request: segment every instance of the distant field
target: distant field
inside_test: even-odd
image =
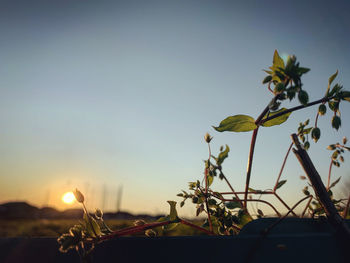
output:
[[[57,237],[69,230],[69,228],[75,224],[80,222],[76,220],[68,220],[64,219],[60,220],[53,220],[39,219],[37,220],[0,220],[0,237]],[[160,228],[155,229],[159,237],[160,236],[180,236],[199,235],[203,235],[203,233],[197,230],[187,226],[182,225],[178,225],[175,229],[168,231],[164,231]],[[112,230],[117,230],[123,228],[128,227],[133,225],[133,220],[105,220]],[[201,225],[202,222],[196,221],[195,224]]]

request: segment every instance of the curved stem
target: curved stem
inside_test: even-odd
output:
[[[290,210],[290,208],[283,200],[275,191],[274,194],[279,201],[289,210]],[[292,211],[291,212],[295,217],[299,217]]]
[[[271,207],[280,218],[281,214],[278,211],[272,204],[267,201],[260,199],[249,199],[246,201],[253,202],[259,202],[264,203]],[[229,202],[234,200],[230,199],[222,199],[222,201],[226,201],[226,202],[228,201]]]

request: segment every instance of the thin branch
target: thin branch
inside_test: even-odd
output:
[[[255,144],[259,127],[257,127],[253,132],[251,141],[249,157],[247,167],[246,182],[245,189],[244,202],[244,206],[243,206],[246,210],[247,205],[247,201],[249,185],[250,181],[252,166],[254,152]]]
[[[328,192],[330,184],[331,173],[333,162],[332,158],[330,164],[329,168],[328,179],[327,186],[326,190],[327,189]]]
[[[349,197],[347,201],[347,203],[343,212],[343,217],[345,220],[347,216],[349,211],[350,201],[350,194]]]
[[[270,191],[249,191],[249,194],[274,194],[274,192]],[[221,195],[225,195],[238,194],[236,195],[241,194],[245,194],[245,192],[220,192]]]
[[[307,202],[306,206],[301,215],[301,218],[303,218],[307,209],[309,206],[313,198],[313,196],[310,196],[310,200]]]
[[[216,234],[212,231],[209,231],[204,228],[201,227],[191,223],[182,219],[181,218],[180,223],[181,223],[185,225],[187,225],[203,232],[207,233],[209,235],[214,235]]]
[[[281,215],[278,211],[272,204],[267,201],[259,199],[249,199],[246,201],[253,202],[259,202],[264,203],[268,205],[274,210],[276,214],[280,217]],[[222,201],[227,202],[234,201],[231,199],[221,199]]]
[[[274,194],[279,201],[289,210],[290,210],[289,206],[285,203],[281,197],[275,192],[274,193]],[[291,211],[291,212],[295,217],[299,217],[293,212],[295,211]]]
[[[290,112],[292,112],[301,109],[309,107],[320,103],[324,103],[329,101],[330,100],[334,98],[335,97],[329,97],[327,98],[323,98],[309,103],[305,105],[300,105],[286,110],[278,113],[274,115],[260,121],[260,124],[262,124],[266,122],[279,117]]]
[[[234,194],[237,199],[237,200],[243,207],[243,203],[239,197],[234,190],[230,183],[227,179],[225,175],[224,174],[221,169],[220,170],[219,168],[220,174],[225,181],[228,185],[232,192],[232,194]]]
[[[291,143],[286,154],[284,158],[283,164],[282,164],[278,177],[276,181],[276,183],[273,189],[274,193],[276,191],[277,187],[278,184],[283,171],[288,157],[291,149],[293,145],[293,143]]]

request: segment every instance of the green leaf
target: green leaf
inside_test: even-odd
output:
[[[273,58],[273,68],[278,69],[278,68],[282,68],[284,69],[285,65],[284,67],[284,62],[282,58],[279,55],[277,51],[278,50],[275,50]]]
[[[252,188],[248,188],[249,193],[250,192],[254,192],[260,194],[258,193],[262,193],[265,191],[260,190],[256,190]]]
[[[242,227],[248,223],[253,220],[253,219],[249,213],[244,209],[241,209],[238,214],[238,218],[240,223],[239,222],[239,227]]]
[[[226,158],[228,157],[228,152],[229,154],[230,149],[228,145],[226,145],[226,147],[224,151],[220,152],[220,153],[217,159],[217,165],[221,165]]]
[[[327,96],[330,89],[331,84],[334,80],[336,77],[338,73],[338,69],[336,72],[337,73],[335,73],[329,78],[327,91],[326,92],[326,96]]]
[[[283,181],[279,181],[276,187],[276,189],[278,189],[284,185],[287,181],[288,180],[281,180]]]
[[[102,234],[100,227],[96,221],[92,217],[85,213],[84,212],[83,218],[85,225],[87,231],[90,236],[93,237],[101,236]]]
[[[229,209],[241,208],[242,207],[240,203],[237,201],[229,201],[231,202],[227,202],[226,201],[225,206]]]
[[[341,98],[342,99],[350,102],[350,91],[342,91],[340,92]]]
[[[291,112],[284,114],[276,118],[262,123],[262,126],[267,127],[269,127],[282,124],[283,123],[288,119],[291,114]],[[281,108],[281,109],[275,112],[270,112],[269,117],[273,116],[277,114],[286,110],[288,109],[284,108]],[[263,120],[267,118],[267,114],[266,114],[263,119]]]
[[[171,230],[175,228],[178,224],[179,223],[170,223],[172,224],[164,225],[162,228],[165,230]],[[170,216],[165,216],[167,217],[162,217],[157,220],[157,222],[171,221],[170,218]]]
[[[246,115],[234,115],[236,116],[232,116],[228,117],[222,121],[218,127],[212,127],[216,130],[220,132],[228,131],[235,132],[245,132],[253,130],[257,128],[254,118],[251,117]]]
[[[340,181],[341,177],[340,177],[330,185],[329,189],[331,189],[333,187]]]
[[[208,187],[213,183],[214,177],[212,174],[208,173],[207,176],[207,183]]]

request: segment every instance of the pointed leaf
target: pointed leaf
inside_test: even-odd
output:
[[[102,234],[100,227],[96,221],[92,217],[85,213],[84,212],[83,218],[85,225],[87,231],[90,236],[94,237],[101,236]]]
[[[218,127],[212,127],[216,130],[220,132],[228,131],[237,132],[244,132],[253,130],[257,128],[254,118],[251,117],[246,115],[234,115],[236,116],[232,116],[228,117],[222,121]]]
[[[273,68],[278,69],[278,68],[282,68],[284,69],[285,65],[284,67],[284,62],[282,58],[279,55],[277,51],[278,50],[275,50],[273,58]]]
[[[231,202],[227,202],[226,201],[225,206],[229,209],[241,208],[241,204],[237,201],[229,201]]]
[[[288,119],[291,114],[291,112],[284,114],[276,118],[262,123],[262,126],[267,127],[269,127],[282,124],[283,123]],[[269,117],[273,116],[277,114],[286,110],[288,110],[285,108],[281,108],[281,109],[275,112],[271,112],[269,113]],[[266,114],[263,119],[263,120],[267,118],[267,114]]]
[[[340,181],[341,177],[340,177],[330,185],[329,189],[333,187]]]
[[[283,181],[279,181],[276,187],[276,189],[278,189],[284,185],[287,181],[288,180],[281,180]]]
[[[326,96],[327,96],[330,89],[331,84],[334,80],[336,77],[338,73],[338,69],[336,72],[337,73],[335,73],[329,78],[327,91],[326,92]]]
[[[226,158],[228,157],[228,153],[229,153],[230,149],[227,144],[226,147],[224,151],[220,152],[220,153],[217,159],[217,165],[221,165]]]

